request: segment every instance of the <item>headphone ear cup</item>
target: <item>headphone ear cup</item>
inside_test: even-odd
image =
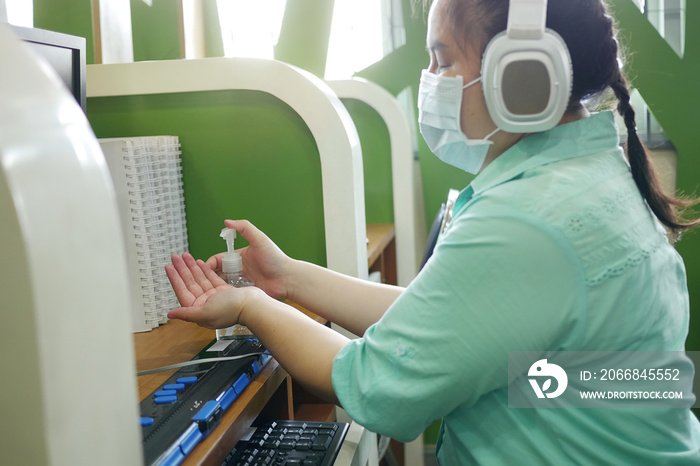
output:
[[[506,110],[515,115],[536,115],[545,111],[550,98],[551,82],[552,78],[549,70],[542,61],[524,58],[520,60],[514,60],[502,69],[501,86],[501,99]]]
[[[567,108],[570,96],[573,76],[569,53],[563,40],[555,31],[547,30],[541,39],[510,39],[505,31],[497,36],[487,45],[482,61],[482,82],[485,98],[490,115],[495,124],[502,130],[515,133],[524,133],[544,131],[550,129],[558,124]]]

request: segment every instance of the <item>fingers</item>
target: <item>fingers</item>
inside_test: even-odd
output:
[[[173,255],[173,265],[189,290],[197,297],[210,290],[214,287],[206,277],[197,263],[191,253],[184,253],[181,258]]]
[[[189,253],[185,253],[182,256],[176,255],[171,256],[172,265],[165,265],[166,273],[180,302],[184,306],[191,306],[196,299],[206,294],[215,288],[222,285],[226,285],[226,281],[217,275],[207,264],[200,260],[195,260],[193,256]]]
[[[260,230],[247,220],[225,220],[224,224],[229,228],[233,229],[237,231],[251,244],[264,238],[266,236]]]
[[[223,253],[219,253],[207,259],[206,264],[208,267],[215,271],[220,270],[222,266],[221,262],[222,256],[223,258]]]
[[[199,266],[191,254],[185,253],[182,257],[190,272],[194,280],[199,286],[204,293],[215,287],[209,279],[205,275],[203,271]],[[212,275],[216,277],[216,273]]]
[[[196,299],[214,288],[224,282],[217,277],[216,285],[212,284],[211,278],[217,275],[212,272],[212,276],[208,279],[202,269],[188,252],[182,255],[184,256],[174,255],[171,258],[172,265],[168,265],[164,268],[179,301],[182,306],[191,306]]]
[[[184,259],[184,258],[178,255],[172,255],[171,260],[172,264],[187,290],[195,296],[195,298],[203,293],[203,291],[196,281]]]
[[[174,266],[170,265],[166,265],[165,268],[166,274],[181,305],[184,306],[189,306],[195,301],[195,297],[189,290]],[[174,255],[172,261],[176,260]]]
[[[226,284],[226,281],[219,276],[209,267],[207,263],[203,262],[202,260],[198,260],[196,263],[199,269],[199,272],[203,275],[205,280],[206,280],[211,284],[213,288]]]

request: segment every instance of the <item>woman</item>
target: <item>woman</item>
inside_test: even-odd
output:
[[[435,419],[444,418],[437,453],[440,464],[700,464],[700,426],[688,409],[516,409],[508,407],[508,351],[529,351],[541,354],[563,351],[682,351],[688,329],[688,300],[683,262],[669,244],[659,220],[675,234],[688,226],[675,217],[677,201],[661,194],[636,133],[627,87],[619,69],[613,23],[599,0],[549,0],[548,26],[564,37],[571,55],[574,78],[568,109],[558,126],[546,132],[526,135],[500,131],[490,118],[479,80],[482,54],[490,39],[506,28],[508,0],[436,0],[429,11],[427,40],[431,63],[421,80],[420,99],[429,98],[440,83],[461,80],[461,100],[457,98],[461,132],[483,149],[448,162],[480,173],[460,195],[452,223],[440,239],[431,260],[406,289],[364,282],[288,258],[261,232],[246,221],[225,221],[251,242],[241,253],[246,270],[259,288],[233,289],[217,277],[221,256],[197,262],[189,255],[177,256],[166,270],[183,307],[169,315],[216,329],[239,322],[249,327],[295,379],[328,400],[341,404],[353,419],[374,431],[402,440],[413,439]],[[582,103],[611,87],[628,129],[628,166],[620,149],[611,112],[590,115]],[[287,298],[364,337],[351,341],[303,316],[275,299]]]

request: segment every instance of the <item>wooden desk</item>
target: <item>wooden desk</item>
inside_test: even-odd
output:
[[[291,378],[275,359],[271,359],[223,415],[219,423],[205,440],[201,442],[183,462],[183,466],[206,465],[219,466],[253,422],[262,413],[266,418],[322,421],[334,419],[334,407],[313,396],[294,383]],[[190,360],[215,338],[215,332],[184,321],[173,320],[151,331],[133,335],[135,349],[137,370],[140,371],[168,365]],[[139,402],[143,400],[161,386],[177,370],[171,370],[138,377]],[[289,304],[323,324],[327,321],[298,306]]]
[[[190,360],[209,343],[216,338],[215,331],[182,321],[174,320],[149,332],[137,333],[133,335],[135,349],[137,370],[141,371],[164,366]],[[138,383],[139,401],[141,401],[158,388],[171,376],[177,371],[172,370],[138,377]]]
[[[381,274],[381,281],[384,283],[397,285],[396,260],[395,233],[394,224],[369,224],[367,227],[367,233],[368,243],[367,247],[368,265],[370,273],[378,270]]]
[[[196,447],[182,465],[214,465],[219,466],[238,441],[281,386],[287,377],[287,372],[272,358],[241,395],[223,415],[221,421],[205,440]],[[149,332],[134,334],[137,370],[144,370],[190,360],[215,338],[215,332],[184,321],[174,320]],[[140,402],[163,384],[176,370],[172,370],[138,377],[138,388]]]

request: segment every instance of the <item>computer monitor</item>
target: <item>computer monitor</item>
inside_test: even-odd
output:
[[[86,38],[40,29],[9,25],[18,37],[27,42],[35,53],[42,57],[53,67],[80,105],[84,112],[86,111]]]

